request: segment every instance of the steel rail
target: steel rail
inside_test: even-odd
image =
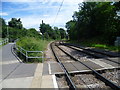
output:
[[[77,49],[65,44],[61,44],[63,45],[73,49],[78,51],[81,52],[82,52],[89,55],[93,56],[97,58],[103,58],[101,57],[88,52],[82,51],[78,49]],[[104,59],[115,63],[120,64],[120,63],[107,58]],[[92,52],[94,52],[93,50]],[[74,47],[75,47],[75,46],[74,45]],[[77,48],[78,48],[78,47],[77,46]],[[81,47],[81,49],[82,49],[82,48]],[[85,48],[85,50],[86,50],[86,49]]]
[[[120,57],[119,55],[114,55],[108,54],[104,52],[97,51],[90,49],[86,49],[83,47],[76,45],[64,43],[62,42],[61,44],[72,46],[83,49],[87,51],[95,52],[100,54],[105,55],[111,57]]]
[[[95,70],[82,62],[77,59],[65,51],[57,45],[56,45],[59,49],[69,56],[74,60],[79,62],[91,70],[92,70],[93,74],[94,72],[93,76],[94,75],[99,79],[105,83],[105,84],[109,86],[113,89],[115,90],[119,90],[120,88],[120,86],[118,86],[106,78],[104,77]]]
[[[67,70],[58,57],[55,52],[52,45],[54,43],[53,41],[50,45],[51,49],[56,60],[59,62],[63,69],[65,73],[67,80],[68,78],[68,83],[71,89],[77,90],[76,86],[75,85],[71,79],[69,75],[69,72]]]

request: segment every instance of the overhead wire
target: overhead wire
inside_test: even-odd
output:
[[[59,8],[55,18],[52,26],[53,27],[57,18],[58,15],[63,4],[64,0],[62,0],[62,1]]]

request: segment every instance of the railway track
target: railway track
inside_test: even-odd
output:
[[[109,58],[112,57],[118,57],[119,59],[120,56],[115,54],[109,54],[105,52],[101,52],[94,49],[86,49],[82,47],[75,45],[70,44],[60,43],[60,44],[75,50],[79,52],[81,52],[91,56],[94,58],[98,58],[96,59],[100,58],[104,58],[102,59],[107,60],[115,63],[120,64],[120,62],[118,61],[114,61]]]
[[[70,46],[71,46],[83,49],[87,51],[89,51],[94,52],[99,54],[108,56],[109,57],[120,57],[120,53],[116,53],[105,50],[100,50],[92,48],[88,48],[77,45],[68,43],[64,43],[63,41],[60,41],[59,44]]]
[[[71,87],[69,88],[74,88],[76,90],[76,86],[75,85],[72,81],[67,69],[65,67],[57,56],[54,50],[52,44],[54,43],[50,44],[53,54],[54,55],[56,60],[59,62],[62,67],[63,71],[64,70],[66,77],[67,81],[68,79],[68,85]]]
[[[69,87],[75,90],[78,88],[81,88],[81,86],[86,86],[89,90],[91,87],[92,84],[92,86],[92,87],[100,83],[101,83],[102,83],[102,86],[106,86],[107,88],[107,86],[111,87],[111,88],[116,90],[120,89],[120,87],[109,80],[103,76],[95,70],[82,62],[78,60],[73,56],[72,56],[68,53],[62,49],[57,45],[56,46],[52,44],[55,44],[53,43],[49,46],[51,46],[51,49],[54,55],[56,60],[58,61],[62,68],[65,73],[65,77],[67,81]],[[76,76],[73,72],[71,77],[71,73],[70,75],[68,68],[65,67],[68,66],[64,63],[66,59],[66,62],[70,61],[68,62],[72,63],[70,62],[75,62],[79,63],[83,65],[92,71],[92,74],[77,75]],[[90,85],[86,85],[84,84],[88,82],[84,82],[88,80],[85,80],[85,81],[81,78],[85,78],[84,79],[88,77],[90,79],[90,77],[94,78],[95,81],[100,82],[96,84],[93,84],[93,83]],[[64,52],[65,53],[61,56],[58,55],[61,53],[58,53],[58,50],[62,53]],[[65,59],[62,58],[64,55]],[[55,49],[56,47],[57,49]],[[74,67],[76,67],[75,65]],[[71,59],[73,60],[70,60]],[[92,80],[89,80],[90,81]]]

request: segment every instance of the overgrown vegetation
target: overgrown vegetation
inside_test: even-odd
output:
[[[90,47],[96,48],[99,49],[103,49],[117,52],[120,52],[120,46],[115,46],[103,44],[99,43],[92,39],[93,40],[89,40],[75,41],[76,40],[67,41],[67,43],[71,43],[76,44],[81,46]]]
[[[28,51],[45,51],[45,50],[47,46],[50,41],[49,39],[49,41],[40,39],[39,38],[31,37],[25,37],[21,38],[21,39],[17,41],[17,45]],[[27,54],[29,55],[27,56],[32,57],[43,57],[41,56],[45,54],[40,53],[35,53],[37,52],[31,53],[33,52]],[[42,62],[43,59],[41,58],[37,59],[28,59],[29,62]],[[24,51],[22,52],[25,54],[26,54]],[[21,57],[24,58],[25,60],[25,57]]]
[[[95,40],[95,44],[99,43],[100,44],[110,45],[114,45],[114,42],[117,36],[120,36],[120,15],[118,15],[118,12],[120,12],[120,2],[113,3],[109,2],[84,2],[79,4],[79,11],[74,12],[73,16],[73,20],[68,21],[66,24],[67,31],[69,35],[69,39],[72,40],[78,41],[80,43],[81,40],[87,44],[87,41]]]
[[[0,38],[0,44],[2,42],[2,38]],[[0,49],[2,46],[3,45],[0,45]]]
[[[29,51],[44,51],[46,47],[49,42],[50,41],[39,39],[40,38],[30,37],[24,37],[22,38],[17,41],[17,45],[18,45],[25,49]]]
[[[0,38],[0,41],[2,41],[2,38]]]

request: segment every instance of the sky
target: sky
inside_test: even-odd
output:
[[[74,12],[74,11],[78,11],[78,4],[82,2],[84,0],[63,0],[65,1],[61,0],[2,0],[2,10],[0,10],[0,16],[1,14],[3,19],[4,18],[7,24],[11,19],[12,18],[21,18],[21,19],[23,26],[24,27],[28,29],[31,28],[36,28],[34,29],[39,30],[40,24],[41,22],[42,24],[42,19],[44,23],[49,24],[54,27],[55,26],[57,26],[59,28],[64,28],[65,30],[65,24],[70,20],[72,20],[72,16]],[[58,12],[59,9],[62,1],[63,1],[63,3],[59,13]],[[58,15],[56,19],[57,12],[58,14]]]

